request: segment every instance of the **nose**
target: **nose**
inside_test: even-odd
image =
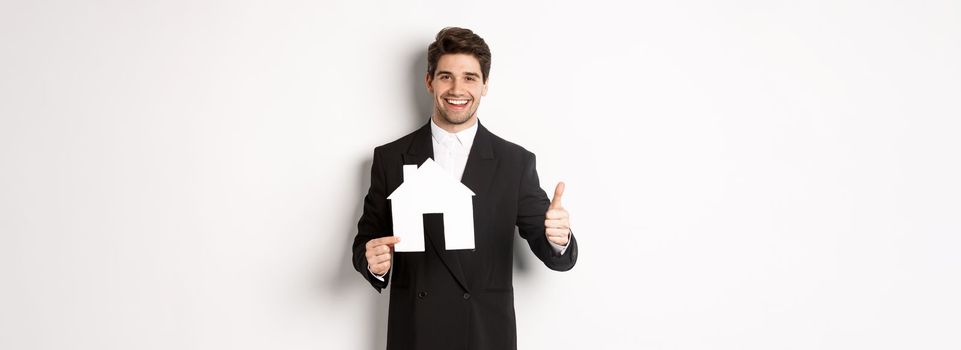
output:
[[[464,85],[460,79],[452,79],[451,92],[456,95],[460,95],[463,91],[461,90]]]

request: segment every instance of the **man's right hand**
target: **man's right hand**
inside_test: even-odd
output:
[[[365,254],[369,266],[369,270],[376,275],[381,276],[387,273],[390,269],[393,250],[393,245],[399,242],[401,238],[394,236],[385,237],[374,239],[367,242],[365,247],[366,251]]]

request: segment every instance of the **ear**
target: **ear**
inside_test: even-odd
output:
[[[489,78],[487,82],[486,80],[483,85],[484,85],[481,96],[486,96],[488,89]]]
[[[429,93],[433,94],[433,89],[431,85],[432,80],[432,76],[428,73],[425,73],[425,85]]]

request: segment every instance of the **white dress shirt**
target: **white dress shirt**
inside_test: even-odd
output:
[[[438,126],[431,117],[430,126],[431,130],[434,159],[435,162],[448,172],[451,177],[460,182],[462,179],[468,156],[478,129],[478,124],[476,121],[472,126],[457,133],[450,133]],[[570,244],[562,246],[548,241],[556,254],[563,255]],[[378,275],[371,273],[373,276],[383,281],[386,274],[382,275]]]

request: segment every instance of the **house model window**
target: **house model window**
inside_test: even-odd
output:
[[[443,214],[445,250],[475,249],[472,196],[476,195],[467,187],[454,179],[429,157],[421,166],[403,165],[403,183],[387,197],[391,201],[394,235],[402,239],[394,246],[395,252],[425,252],[425,243],[423,214]]]

